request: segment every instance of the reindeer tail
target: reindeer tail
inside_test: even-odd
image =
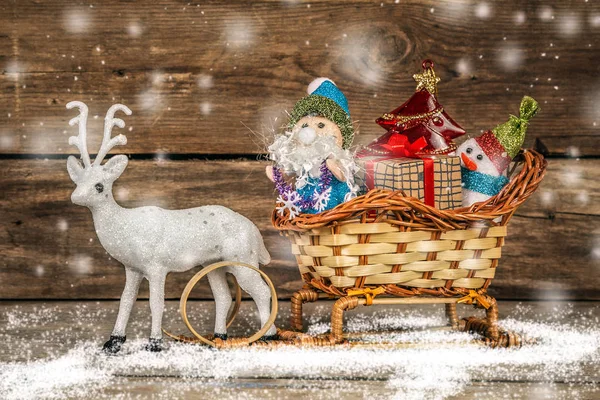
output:
[[[263,240],[260,240],[259,243],[260,247],[259,252],[259,263],[262,265],[266,265],[270,263],[271,261],[271,257],[269,253],[264,244]]]

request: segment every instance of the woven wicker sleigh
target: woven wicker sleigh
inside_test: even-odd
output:
[[[398,192],[375,190],[320,214],[302,214],[291,220],[286,215],[272,214],[272,224],[290,239],[305,287],[293,295],[291,325],[295,331],[302,331],[302,303],[316,301],[320,298],[337,298],[331,313],[331,335],[326,339],[319,338],[318,342],[344,343],[343,324],[343,313],[360,305],[416,303],[444,303],[449,321],[453,328],[480,333],[488,345],[506,347],[522,344],[519,335],[498,328],[496,300],[487,294],[487,289],[494,278],[507,232],[507,225],[517,208],[536,190],[544,176],[547,164],[542,155],[533,150],[523,150],[517,158],[518,162],[513,165],[510,183],[497,195],[484,202],[453,210],[439,210]],[[485,318],[472,317],[459,320],[456,311],[456,303],[470,304],[487,309]]]

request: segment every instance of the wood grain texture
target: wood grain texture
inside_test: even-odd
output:
[[[119,298],[124,281],[124,272],[119,263],[109,258],[97,240],[89,210],[70,203],[69,198],[74,186],[67,175],[64,160],[1,160],[0,166],[3,182],[0,223],[0,298],[73,298]],[[598,161],[594,160],[566,160],[551,160],[547,178],[533,198],[521,207],[509,226],[509,235],[496,278],[491,287],[491,293],[501,298],[557,298],[600,299],[598,274],[600,237],[596,228],[600,222],[600,206],[597,176]],[[277,286],[279,295],[285,298],[302,286],[287,240],[270,226],[270,213],[274,204],[274,191],[263,173],[266,163],[257,161],[145,161],[133,160],[115,187],[115,196],[122,205],[129,207],[153,204],[168,208],[185,208],[209,204],[222,204],[247,216],[259,226],[273,258],[272,264],[264,268]],[[168,276],[167,297],[178,298],[194,271]],[[207,284],[194,295],[201,298],[211,297]],[[147,287],[143,287],[141,297],[148,296]]]
[[[97,147],[102,117],[112,102],[123,102],[133,109],[134,115],[128,118],[130,143],[125,151],[132,153],[243,154],[264,152],[260,137],[249,131],[265,133],[284,124],[285,114],[304,93],[306,85],[316,76],[330,76],[347,94],[353,118],[362,132],[355,142],[364,144],[383,132],[371,121],[405,101],[416,87],[411,78],[423,58],[434,58],[440,78],[440,102],[472,136],[505,120],[509,113],[515,113],[523,93],[538,98],[544,111],[532,122],[527,144],[539,136],[555,154],[600,155],[599,130],[600,56],[597,49],[600,33],[594,18],[600,11],[600,6],[593,2],[551,0],[523,2],[505,0],[489,3],[489,14],[478,9],[478,2],[418,0],[373,2],[368,0],[292,2],[270,0],[190,3],[176,0],[131,3],[123,0],[103,0],[90,5],[61,0],[23,0],[3,2],[0,6],[0,114],[1,153],[73,153],[66,144],[69,113],[63,107],[70,100],[84,100],[90,105],[91,150]]]

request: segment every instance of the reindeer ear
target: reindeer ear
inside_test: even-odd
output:
[[[110,158],[102,167],[109,175],[113,180],[117,179],[124,171],[128,163],[128,159],[126,155],[116,155]]]
[[[70,176],[70,177],[74,183],[78,183],[79,182],[84,170],[77,158],[73,156],[69,156],[67,162],[67,169]]]

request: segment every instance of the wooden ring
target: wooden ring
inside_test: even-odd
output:
[[[262,337],[274,323],[277,315],[278,307],[277,294],[274,285],[268,276],[261,270],[249,264],[240,262],[226,261],[216,263],[212,264],[198,272],[187,284],[183,291],[180,302],[180,313],[185,324],[195,337],[205,344],[216,347],[216,343],[202,336],[194,329],[189,321],[186,308],[189,295],[196,284],[207,274],[217,269],[228,266],[242,266],[258,272],[270,288],[271,296],[271,313],[265,325],[256,333],[247,339],[248,343],[254,342]],[[232,313],[231,321],[235,315]]]
[[[241,303],[242,291],[235,277],[232,274],[233,281],[235,288],[236,293],[235,294],[235,300],[233,305],[229,311],[227,320],[226,325],[227,329],[233,322],[235,318],[239,311]]]

